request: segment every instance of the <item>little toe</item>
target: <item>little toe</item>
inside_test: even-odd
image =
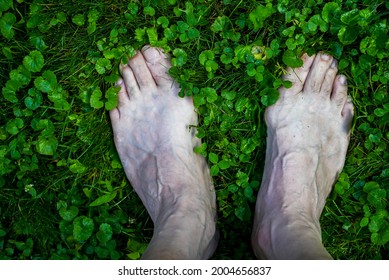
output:
[[[345,104],[347,101],[347,81],[346,77],[342,75],[337,75],[333,83],[333,87],[331,97],[331,101],[333,101],[339,109],[340,114],[341,113]]]
[[[293,69],[289,67],[287,71],[287,74],[283,76],[284,80],[292,82],[292,86],[289,88],[282,87],[280,88],[281,98],[285,95],[292,95],[300,93],[303,88],[306,79],[310,70],[310,68],[314,60],[315,56],[315,55],[311,56],[311,57],[306,54],[305,54],[300,58],[303,60],[303,64],[301,67]]]
[[[121,78],[120,77],[116,83],[116,86],[120,87],[120,89],[118,93],[118,108],[120,108],[129,104],[130,100],[129,96],[124,80]]]
[[[134,97],[140,93],[140,89],[136,78],[133,71],[132,70],[129,66],[128,64],[123,65],[122,63],[119,68],[120,68],[120,72],[123,80],[124,82],[125,91],[129,97]],[[123,85],[121,85],[122,89],[123,91]]]
[[[144,56],[149,69],[157,85],[158,86],[164,88],[169,88],[173,86],[178,87],[169,73],[169,69],[171,68],[171,63],[170,59],[168,55],[164,53],[162,49],[153,47],[147,45],[142,48],[143,57]]]
[[[147,90],[156,88],[156,84],[144,57],[142,53],[138,51],[136,55],[130,59],[129,58],[128,64],[130,67],[132,71],[137,83],[139,86],[140,90]]]
[[[112,123],[115,123],[119,121],[120,117],[120,113],[118,109],[116,108],[115,108],[111,110],[110,109],[109,114],[110,118]]]
[[[338,75],[335,79],[333,86],[333,90],[331,96],[331,100],[335,105],[338,109],[343,120],[343,129],[345,133],[350,134],[350,131],[354,114],[354,106],[352,102],[351,97],[347,95],[347,78],[343,75]]]
[[[350,97],[348,97],[343,107],[342,112],[341,114],[343,118],[344,125],[343,127],[345,132],[349,134],[350,132],[351,127],[353,118],[354,116],[354,106],[352,102]]]
[[[307,93],[320,93],[322,86],[327,74],[327,72],[331,67],[333,61],[333,57],[327,54],[323,53],[319,53],[315,58],[310,71],[307,78],[306,82],[304,86],[304,92]]]

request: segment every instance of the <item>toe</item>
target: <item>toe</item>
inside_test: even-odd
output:
[[[123,126],[123,117],[121,114],[120,109],[117,108],[113,108],[115,109],[109,111],[110,120],[111,120],[112,129],[115,141],[116,141],[116,137],[122,128]]]
[[[141,49],[147,65],[157,85],[158,86],[164,88],[171,88],[175,83],[173,79],[169,73],[169,69],[171,68],[171,64],[169,56],[164,53],[162,49],[157,48],[147,45]]]
[[[285,95],[293,95],[299,93],[300,93],[303,88],[305,81],[310,70],[310,68],[314,60],[315,56],[310,57],[306,54],[304,54],[301,58],[303,61],[303,65],[300,67],[295,69],[289,68],[288,67],[287,74],[282,78],[285,80],[292,82],[292,87],[290,88],[281,87],[280,89],[281,97]]]
[[[138,85],[141,91],[144,90],[149,91],[147,90],[152,90],[156,88],[156,84],[154,79],[146,62],[145,58],[142,53],[143,52],[137,52],[137,54],[129,60],[128,64],[130,67],[132,71]]]
[[[120,87],[120,89],[118,93],[118,108],[120,108],[127,105],[130,101],[128,92],[126,88],[126,86],[122,78],[118,78],[120,79],[116,82],[116,86]]]
[[[333,101],[339,109],[339,112],[342,112],[344,106],[347,100],[347,82],[346,77],[342,75],[337,75],[333,83],[333,87],[331,97],[331,101]]]
[[[315,58],[310,71],[307,78],[306,82],[304,86],[304,92],[307,93],[316,93],[314,94],[320,93],[322,86],[327,74],[327,72],[330,68],[333,61],[333,57],[327,54],[323,53],[319,53]]]
[[[117,108],[113,108],[115,109],[109,111],[109,115],[112,123],[113,125],[117,123],[115,122],[118,122],[120,118],[120,113],[118,109]]]
[[[329,69],[327,71],[324,77],[324,79],[320,89],[320,94],[325,97],[330,98],[332,93],[334,89],[335,91],[335,83],[336,75],[338,71],[337,65],[337,61],[334,59],[333,59]]]
[[[118,108],[114,108],[114,109],[109,111],[110,120],[111,120],[112,129],[114,134],[117,132],[117,129],[120,123],[120,112]]]
[[[344,105],[341,114],[342,115],[344,122],[344,127],[345,132],[350,133],[352,122],[354,115],[354,106],[351,100],[351,97],[348,97],[347,100]]]
[[[134,97],[140,93],[140,89],[136,78],[131,68],[127,64],[125,65],[120,65],[120,72],[124,82],[124,87],[122,83],[121,87],[122,87],[121,91],[126,91],[128,97]]]

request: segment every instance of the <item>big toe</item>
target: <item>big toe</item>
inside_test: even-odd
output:
[[[170,58],[164,53],[162,49],[157,48],[147,45],[142,48],[142,53],[145,59],[149,69],[157,85],[161,87],[171,87],[174,81],[168,72],[171,67]]]
[[[335,77],[338,69],[337,64],[333,57],[325,53],[320,53],[316,55],[316,56],[311,68],[304,86],[304,93],[309,94],[321,94],[326,97],[330,97]]]
[[[283,77],[284,80],[292,82],[292,86],[289,88],[281,87],[279,90],[281,97],[286,97],[288,96],[297,94],[301,92],[303,88],[305,82],[310,70],[312,64],[315,58],[315,55],[310,57],[306,54],[305,54],[300,58],[304,61],[302,66],[298,68],[293,68],[295,69],[288,67],[287,72]]]

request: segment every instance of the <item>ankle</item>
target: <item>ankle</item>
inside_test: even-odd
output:
[[[272,220],[263,221],[254,228],[251,240],[254,252],[258,258],[265,259],[331,259],[331,257],[323,246],[322,243],[320,226],[318,222],[309,221],[305,219],[294,218],[282,219],[275,217]]]
[[[143,258],[166,259],[208,259],[213,253],[217,244],[216,216],[213,209],[210,211],[201,211],[193,209],[182,209],[178,208],[173,211],[166,212],[158,218],[155,224],[153,237],[143,257]]]

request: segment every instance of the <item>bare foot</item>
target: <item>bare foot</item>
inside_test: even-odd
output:
[[[148,248],[142,257],[158,259],[190,259],[209,258],[216,248],[215,229],[216,211],[215,194],[208,167],[204,158],[194,153],[193,148],[201,143],[195,136],[193,125],[197,125],[197,116],[195,112],[192,99],[188,97],[182,98],[178,97],[179,87],[169,75],[170,59],[159,49],[146,46],[125,64],[120,69],[122,78],[118,82],[120,87],[118,107],[110,112],[116,147],[128,179],[147,209],[154,223],[154,234]]]
[[[351,123],[353,116],[353,106],[347,95],[346,77],[337,74],[337,62],[330,56],[322,53],[312,57],[302,56],[304,63],[302,67],[294,70],[289,69],[285,79],[290,80],[293,85],[290,89],[280,87],[280,97],[276,104],[268,108],[265,115],[268,128],[268,133],[266,157],[264,176],[257,200],[252,239],[253,248],[257,256],[261,258],[278,259],[330,259],[331,257],[322,245],[319,219],[327,197],[339,173],[343,167],[349,141]]]

